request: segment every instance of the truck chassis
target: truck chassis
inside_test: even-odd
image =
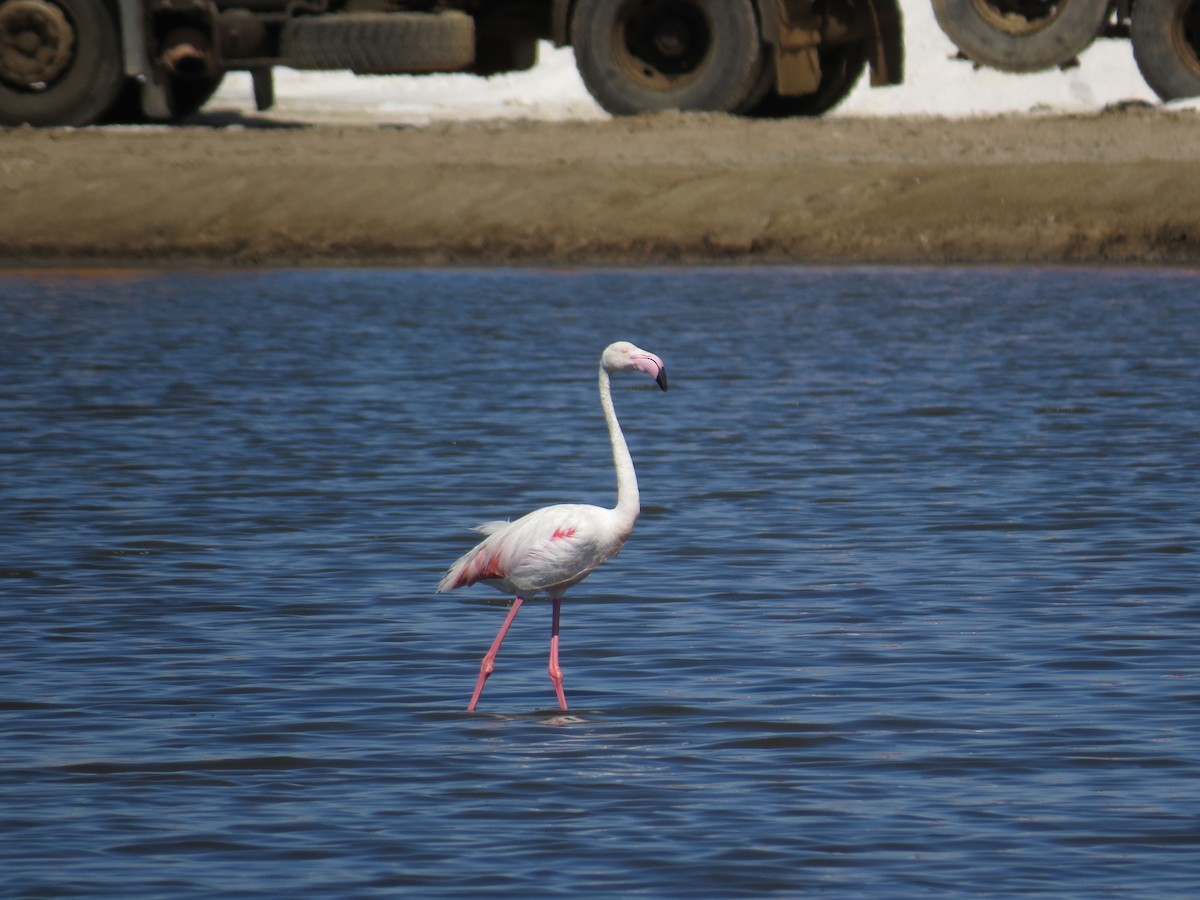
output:
[[[868,68],[873,86],[903,81],[902,21],[899,0],[0,0],[0,125],[75,126],[114,121],[179,121],[203,107],[229,71],[251,72],[256,105],[265,110],[274,102],[272,69],[343,70],[369,75],[463,72],[486,75],[532,68],[540,40],[573,48],[582,80],[601,106],[617,116],[661,109],[707,110],[758,116],[818,116],[839,104]],[[1130,38],[1144,78],[1163,99],[1200,95],[1200,0],[932,0],[939,23],[968,60],[1017,73],[1068,65],[1097,37]]]

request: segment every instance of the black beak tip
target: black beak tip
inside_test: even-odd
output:
[[[661,368],[656,378],[656,382],[662,391],[666,392],[668,389],[668,382],[665,368]]]

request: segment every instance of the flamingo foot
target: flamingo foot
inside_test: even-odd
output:
[[[517,596],[514,601],[489,650],[485,655],[481,663],[480,672],[475,688],[467,709],[468,712],[474,712],[479,700],[486,682],[494,669],[494,660],[507,633],[513,621],[523,602],[522,598]]]

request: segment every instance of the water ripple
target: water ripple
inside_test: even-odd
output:
[[[0,509],[0,823],[6,896],[118,897],[337,895],[799,896],[1193,896],[1200,879],[1200,716],[1197,481],[1200,420],[1191,374],[1200,331],[1194,271],[777,269],[606,271],[319,271],[0,274]],[[595,354],[613,338],[631,337],[668,360],[671,393],[617,381],[616,397],[643,485],[643,517],[621,556],[575,589],[562,614],[562,659],[571,711],[557,711],[546,670],[549,607],[525,605],[475,716],[464,711],[480,660],[507,607],[499,594],[432,595],[443,568],[472,541],[469,525],[563,499],[611,503],[612,464],[594,394]]]

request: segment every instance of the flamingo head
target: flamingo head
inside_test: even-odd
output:
[[[669,389],[664,364],[658,356],[627,341],[618,341],[608,346],[602,354],[601,363],[602,368],[609,372],[618,372],[639,371],[652,376],[663,391]]]

